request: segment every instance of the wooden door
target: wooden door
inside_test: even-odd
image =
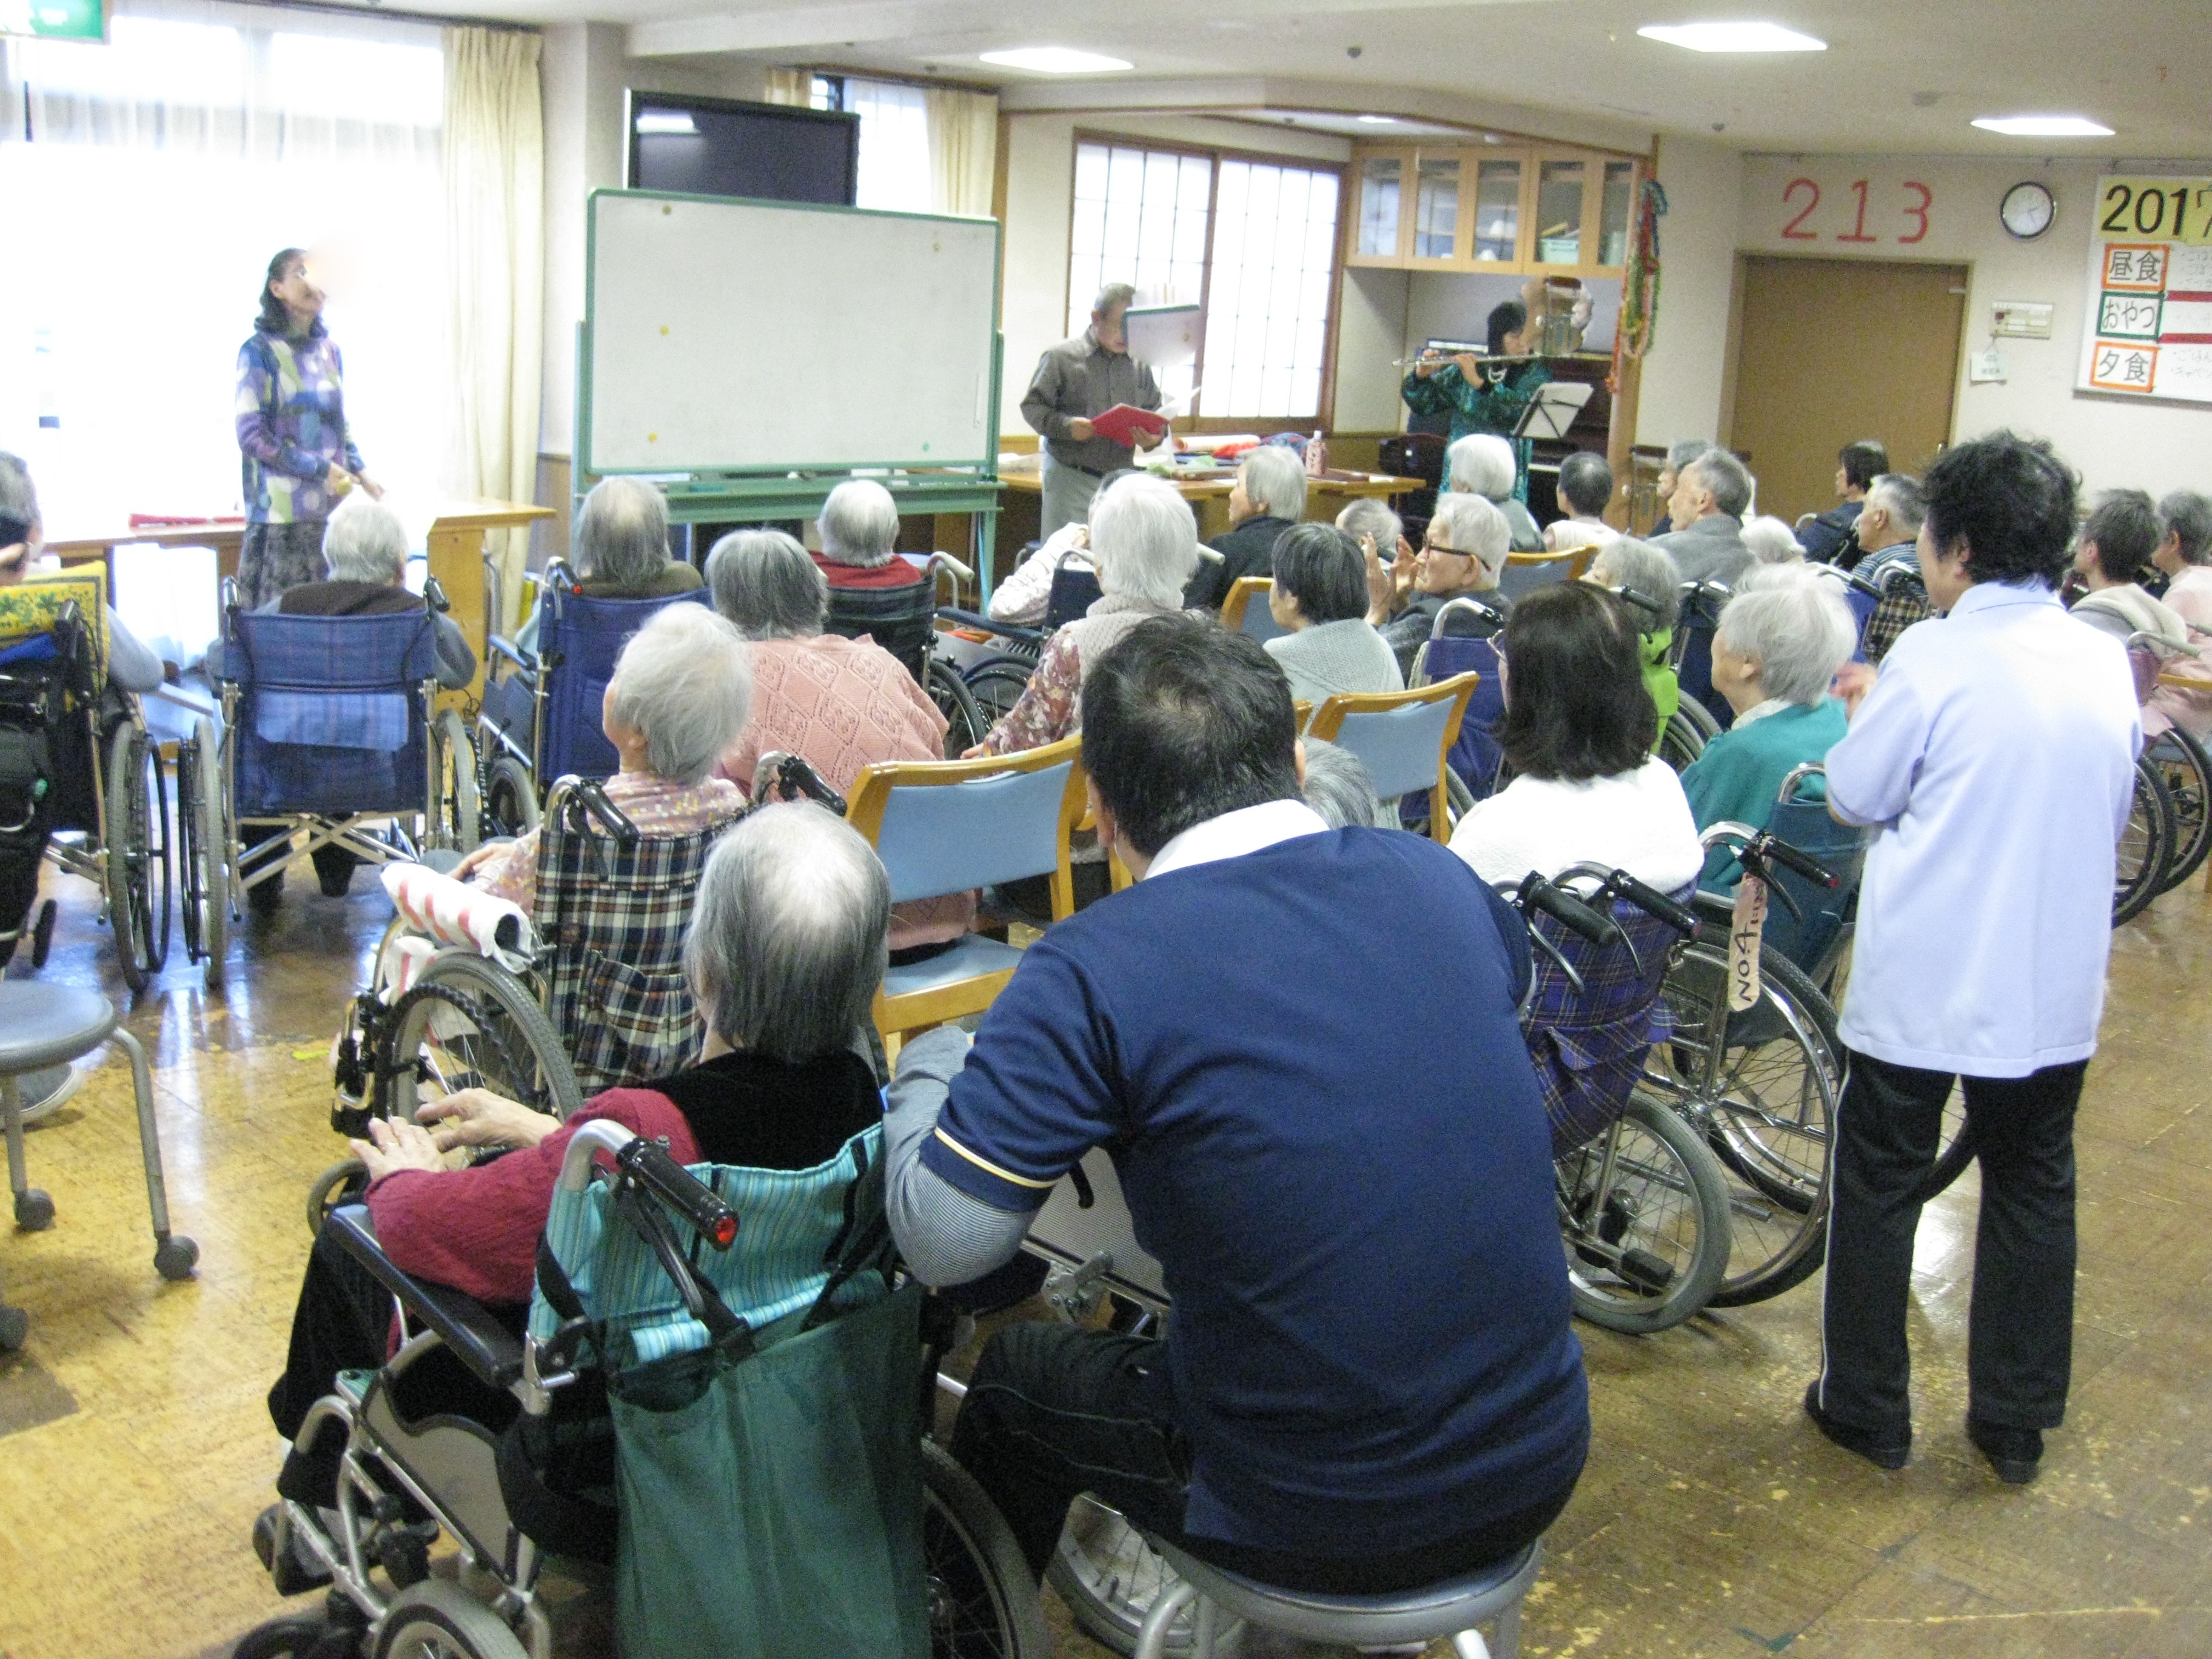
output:
[[[1749,456],[1760,511],[1789,520],[1833,507],[1838,451],[1853,441],[1874,437],[1887,445],[1893,469],[1918,474],[1949,441],[1968,274],[1964,267],[1916,263],[1744,256],[1735,412],[1728,446]]]

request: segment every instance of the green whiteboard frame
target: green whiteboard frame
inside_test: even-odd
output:
[[[649,191],[597,189],[587,193],[585,317],[579,331],[577,390],[572,465],[574,477],[635,474],[662,476],[681,470],[696,481],[783,477],[794,472],[847,476],[859,470],[973,471],[979,479],[995,480],[1003,380],[1003,332],[995,325],[1003,305],[1004,226],[1000,222],[960,216],[901,212],[838,205]],[[918,456],[879,458],[865,461],[791,461],[750,465],[733,460],[729,465],[686,469],[635,467],[603,469],[592,465],[589,451],[592,383],[591,369],[595,292],[597,227],[596,203],[602,198],[701,204],[716,206],[742,205],[831,214],[968,225],[988,222],[993,227],[995,255],[993,264],[991,364],[984,429],[988,453],[974,457]]]

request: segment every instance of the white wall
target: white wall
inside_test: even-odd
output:
[[[1018,408],[1043,349],[1066,337],[1066,308],[1075,132],[1099,133],[1343,163],[1350,158],[1350,141],[1323,134],[1201,118],[1057,112],[1015,113],[1009,122],[1002,326],[1006,338],[1000,422],[1001,434],[1029,432]]]
[[[625,88],[758,100],[765,91],[765,72],[761,65],[737,61],[702,67],[672,59],[632,59],[624,55],[625,28],[615,25],[574,23],[545,28],[541,70],[544,131],[545,262],[544,371],[540,437],[541,453],[567,457],[572,449],[575,410],[575,331],[585,313],[585,199],[592,189],[619,187],[624,167],[623,96]]]
[[[1662,283],[1653,343],[1643,366],[1635,442],[1666,447],[1682,438],[1713,438],[1718,434],[1727,380],[1729,328],[1736,242],[1743,196],[1743,158],[1716,144],[1667,136],[1660,143],[1656,175],[1668,198],[1668,211],[1659,222]]]
[[[2049,163],[1945,158],[1755,156],[1745,158],[1737,246],[1747,252],[1838,258],[1937,260],[1969,265],[1966,334],[1955,397],[1954,436],[1962,440],[2002,426],[2050,439],[2091,489],[2130,485],[2153,492],[2212,485],[2212,405],[2152,401],[2075,391],[2087,308],[2086,274],[2094,227],[2094,185],[2101,173],[2206,172],[2204,165],[2067,161]],[[2053,306],[2052,338],[1999,340],[2010,372],[2005,383],[1968,384],[1965,357],[1990,345],[1994,301],[2041,301]],[[2016,240],[2001,227],[1997,207],[2008,187],[2030,178],[2051,187],[2058,205],[2052,228],[2032,242]],[[1802,185],[1785,205],[1784,192],[1798,179],[1810,179],[1820,190],[1819,206],[1786,238],[1783,229],[1812,198]],[[1909,244],[1899,240],[1919,231],[1917,185],[1929,195],[1925,234]],[[1867,213],[1861,225],[1855,181],[1866,180]],[[1838,240],[1850,234],[1873,236],[1872,243]]]
[[[1346,268],[1340,290],[1334,430],[1353,432],[1395,432],[1403,425],[1399,389],[1403,373],[1393,361],[1404,355],[1414,273],[1401,270]]]

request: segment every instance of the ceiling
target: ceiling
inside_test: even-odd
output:
[[[632,56],[727,57],[1000,84],[1013,106],[1102,106],[1125,87],[1132,104],[1159,105],[1141,83],[1261,79],[1272,105],[1418,113],[1446,124],[1498,122],[1499,105],[1576,112],[1638,131],[1701,135],[1742,149],[2189,158],[2212,155],[2212,38],[2203,0],[1346,0],[1300,6],[1280,0],[463,0],[450,9],[531,20],[628,22]],[[1639,24],[1765,18],[1826,40],[1826,52],[1756,57],[1704,56],[1637,37]],[[978,60],[983,50],[1038,45],[1079,46],[1131,60],[1127,74],[1069,80],[1000,70]],[[2011,139],[1972,130],[1971,117],[2027,112],[2089,114],[2117,130],[2111,139]],[[1289,94],[1286,82],[1325,84],[1327,100]]]

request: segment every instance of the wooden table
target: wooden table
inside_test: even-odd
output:
[[[447,592],[453,617],[461,626],[477,659],[477,674],[465,692],[441,694],[441,706],[481,695],[485,655],[485,586],[483,562],[486,532],[522,528],[536,520],[554,516],[553,509],[533,505],[489,500],[447,504],[438,510],[427,537],[427,567]],[[168,547],[206,547],[217,553],[219,577],[235,575],[245,526],[240,521],[125,529],[90,535],[70,535],[48,538],[45,547],[67,564],[98,560],[107,562],[117,546],[149,544]]]

